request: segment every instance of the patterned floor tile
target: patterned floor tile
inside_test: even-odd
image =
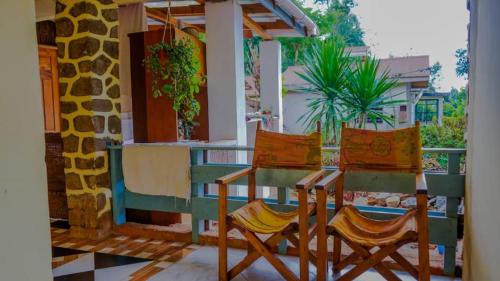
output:
[[[70,227],[69,222],[66,220],[55,220],[50,223],[51,228],[52,227],[62,229],[68,230]]]
[[[113,255],[101,253],[94,253],[95,267],[95,269],[99,269],[104,268],[119,266],[131,264],[145,262],[149,262],[150,260],[145,259],[141,258],[125,256]]]
[[[82,251],[82,250],[66,248],[58,247],[52,247],[52,257],[60,257],[74,255],[85,253],[87,253],[87,251]]]
[[[95,281],[94,275],[94,271],[86,271],[88,272],[83,272],[72,274],[61,276],[59,276],[54,278],[54,281]]]

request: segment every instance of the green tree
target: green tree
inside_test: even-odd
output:
[[[333,0],[328,2],[326,9],[314,9],[304,7],[304,1],[294,0],[295,4],[309,17],[315,22],[319,30],[319,34],[318,38],[303,37],[291,38],[281,38],[277,39],[282,43],[282,65],[284,70],[290,66],[304,63],[305,54],[309,48],[322,38],[334,37],[343,41],[348,46],[360,46],[364,45],[363,37],[364,33],[361,28],[358,19],[356,15],[352,13],[352,9],[355,5],[354,0]],[[316,1],[320,4],[326,3],[326,1]]]
[[[465,133],[465,117],[443,117],[443,124],[444,125],[440,126],[436,123],[431,124],[424,126],[422,126],[421,131],[422,143],[424,147],[464,148],[465,146],[464,131]]]
[[[346,121],[353,120],[356,126],[360,128],[365,128],[367,122],[372,122],[377,129],[377,119],[380,119],[391,126],[394,126],[394,117],[384,112],[384,108],[397,105],[403,102],[403,100],[396,100],[395,97],[402,93],[387,94],[397,86],[397,80],[390,78],[388,70],[386,70],[380,74],[379,67],[379,60],[372,56],[368,56],[363,59],[357,59],[353,68],[349,70],[344,93],[340,95],[340,99],[347,113],[346,117]]]
[[[456,65],[456,73],[458,77],[463,77],[467,79],[468,78],[469,66],[469,62],[467,49],[459,49],[455,51],[455,56],[457,60]]]
[[[467,92],[466,88],[462,88],[458,90],[453,87],[450,93],[445,99],[443,107],[444,107],[443,114],[448,117],[464,117],[465,115],[467,99]]]
[[[430,73],[429,90],[429,91],[434,92],[436,92],[436,88],[438,87],[438,84],[441,79],[442,65],[441,66],[440,62],[435,62],[429,69]]]
[[[304,68],[306,72],[297,74],[311,86],[303,90],[307,92],[312,92],[318,96],[309,100],[308,107],[308,111],[298,119],[306,124],[308,129],[313,129],[318,120],[322,123],[323,136],[325,143],[336,144],[338,128],[342,115],[342,109],[339,96],[344,92],[350,65],[352,61],[349,53],[346,52],[344,42],[330,38],[324,41],[320,41],[313,46],[310,52],[306,55]]]

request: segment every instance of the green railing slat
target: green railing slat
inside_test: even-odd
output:
[[[429,195],[436,196],[459,197],[464,197],[465,175],[450,175],[442,173],[427,173],[426,177],[429,190]],[[373,181],[373,175],[364,173],[352,178],[354,182],[365,182],[365,188],[359,191],[404,193],[403,184],[411,184],[413,178],[409,178],[409,176],[404,174],[396,174],[386,173],[387,175],[381,178],[379,177],[377,181]],[[201,183],[214,183],[217,178],[250,166],[245,164],[204,164],[192,166],[191,170],[192,182]],[[308,173],[307,171],[291,170],[278,170],[262,169],[257,172],[257,185],[261,185],[283,187],[292,187],[300,179]],[[245,177],[235,182],[234,185],[247,185],[247,178]],[[406,193],[412,193],[411,187],[408,187]],[[367,185],[370,181],[374,185]]]

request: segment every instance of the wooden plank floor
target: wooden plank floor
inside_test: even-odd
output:
[[[89,252],[95,252],[123,256],[127,256],[153,260],[148,265],[133,273],[130,280],[145,280],[163,270],[169,265],[178,261],[192,252],[200,247],[199,246],[188,242],[177,242],[157,239],[141,238],[136,238],[129,236],[113,234],[104,239],[98,240],[94,240],[75,238],[71,238],[69,229],[51,227],[52,246]],[[61,258],[54,258],[52,262],[54,268],[73,261],[78,258],[81,255],[74,255]]]

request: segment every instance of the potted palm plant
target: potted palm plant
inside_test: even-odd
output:
[[[377,130],[377,119],[394,127],[394,117],[383,110],[385,108],[395,106],[403,102],[403,100],[394,99],[402,93],[395,93],[391,94],[391,91],[397,87],[397,80],[391,78],[387,69],[380,72],[380,64],[379,60],[372,56],[368,56],[361,59],[357,59],[354,64],[349,70],[346,80],[344,91],[339,97],[345,109],[345,121],[351,121],[357,128],[365,128],[368,122],[372,122]]]
[[[306,124],[308,129],[313,129],[317,121],[322,122],[322,131],[324,142],[336,145],[339,125],[342,119],[342,115],[343,109],[340,97],[345,91],[349,71],[349,67],[352,61],[349,52],[347,52],[345,46],[341,41],[334,38],[330,38],[323,41],[320,41],[313,45],[309,53],[305,55],[304,73],[295,73],[301,78],[310,85],[302,90],[313,93],[317,96],[309,100],[308,107],[308,111],[297,120]]]

